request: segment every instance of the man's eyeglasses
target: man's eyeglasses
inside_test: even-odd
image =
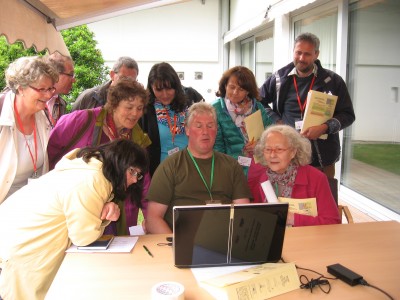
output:
[[[75,74],[73,73],[69,74],[71,73],[67,73],[61,72],[59,73],[70,77],[73,79],[75,78]]]
[[[49,89],[43,88],[36,88],[30,85],[29,86],[29,87],[37,92],[41,93],[42,94],[51,93],[52,95],[55,91],[56,89],[55,87],[47,88]]]
[[[139,172],[138,172],[131,167],[128,170],[131,176],[136,177],[138,181],[142,179],[143,177],[143,175]]]
[[[266,154],[270,155],[271,154],[274,152],[276,154],[281,154],[286,151],[290,149],[291,148],[274,148],[276,149],[269,148],[265,148],[263,152]]]

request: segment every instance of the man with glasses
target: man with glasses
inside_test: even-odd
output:
[[[353,107],[348,90],[344,81],[339,75],[330,70],[323,68],[320,61],[318,59],[320,42],[317,36],[311,33],[302,33],[295,40],[293,54],[293,62],[282,68],[277,71],[265,81],[261,88],[260,93],[262,97],[262,102],[271,118],[278,124],[287,124],[293,127],[301,128],[302,123],[307,102],[307,94],[310,90],[314,90],[338,96],[336,107],[332,118],[323,124],[317,126],[313,126],[301,133],[306,137],[312,141],[312,161],[311,165],[321,169],[329,178],[333,178],[335,174],[335,163],[339,160],[340,152],[339,131],[349,126],[354,122],[355,118]],[[324,134],[328,134],[328,138],[325,140],[318,138]]]
[[[66,113],[67,102],[60,96],[61,94],[65,95],[69,94],[72,88],[73,83],[75,82],[74,65],[72,58],[69,56],[64,56],[57,52],[55,52],[48,57],[49,63],[53,65],[59,73],[59,78],[58,82],[54,85],[55,89],[55,92],[53,96],[47,103],[47,109],[46,114],[53,126],[55,126],[60,117]]]
[[[139,71],[137,62],[133,59],[129,57],[120,57],[116,62],[110,72],[110,76],[111,80],[103,84],[90,89],[85,90],[80,94],[75,102],[72,107],[72,111],[93,108],[103,106],[106,102],[108,90],[110,86],[114,86],[120,78],[131,78],[136,81]]]

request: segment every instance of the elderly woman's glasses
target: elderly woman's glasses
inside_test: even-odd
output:
[[[143,176],[139,171],[138,173],[135,169],[134,171],[134,168],[130,167],[128,170],[130,174],[132,177],[136,177],[138,181],[142,179],[143,177]]]
[[[290,149],[291,148],[274,148],[276,149],[269,148],[265,148],[263,152],[266,154],[270,155],[274,152],[276,154],[281,154],[286,151]]]
[[[56,89],[55,87],[47,88],[49,89],[43,88],[36,88],[30,85],[29,86],[29,87],[37,92],[42,93],[40,94],[52,93],[52,95],[55,91]]]

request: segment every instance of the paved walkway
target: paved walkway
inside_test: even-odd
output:
[[[390,209],[399,213],[400,211],[400,176],[375,167],[353,159],[350,162],[349,170],[347,171],[347,175],[344,179],[343,185]]]

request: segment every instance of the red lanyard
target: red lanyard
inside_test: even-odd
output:
[[[303,113],[305,109],[307,102],[307,96],[306,99],[303,105],[301,103],[300,94],[299,96],[298,88],[296,80],[296,76],[293,76],[294,87],[295,87],[297,98],[298,103],[301,113],[301,117],[303,117]],[[309,92],[312,89],[315,79],[316,76],[314,75],[310,85]]]
[[[35,123],[34,119],[33,121],[33,126],[34,142],[35,158],[33,155],[29,145],[27,142],[23,125],[21,120],[16,106],[16,102],[14,100],[14,107],[15,113],[17,120],[17,122],[24,136],[26,145],[28,147],[29,153],[30,154],[33,165],[34,170],[34,174],[35,178],[37,174],[37,140]]]
[[[165,106],[164,108],[168,123],[171,135],[172,135],[172,144],[174,144],[175,134],[176,136],[177,120],[177,115],[178,114],[174,113],[174,125],[172,128],[171,119],[168,110]]]

